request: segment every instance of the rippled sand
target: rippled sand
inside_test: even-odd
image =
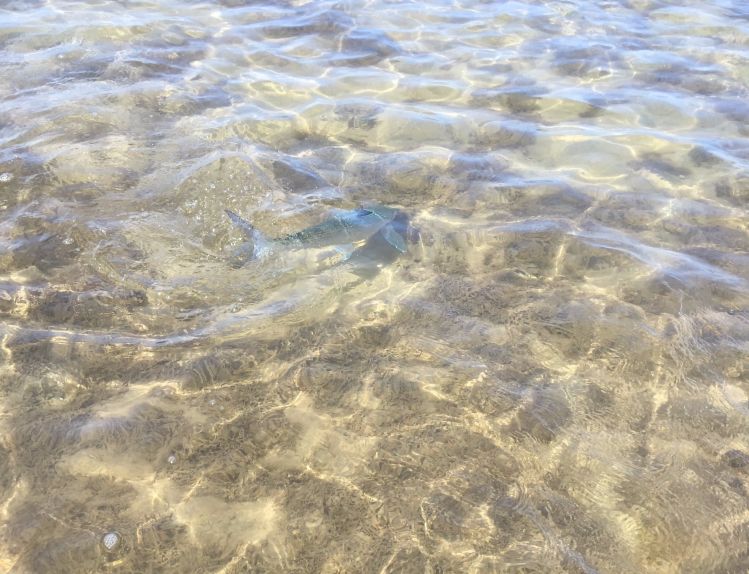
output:
[[[749,228],[749,12],[744,1],[472,2],[287,2],[156,0],[10,0],[0,10],[0,570],[18,574],[105,572],[487,573],[491,572],[736,573],[749,570]],[[319,223],[332,208],[351,209],[371,201],[397,208],[411,220],[408,251],[350,265],[339,250],[295,250],[238,265],[245,238],[223,212],[231,208],[273,238]]]

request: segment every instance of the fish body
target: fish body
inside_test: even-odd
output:
[[[294,233],[276,238],[267,238],[251,224],[232,211],[226,211],[231,221],[245,232],[253,243],[252,258],[262,258],[280,247],[288,249],[304,249],[351,245],[358,246],[379,235],[391,247],[401,253],[406,251],[406,240],[402,232],[403,224],[397,224],[406,216],[396,209],[379,205],[373,205],[353,210],[335,210],[322,222]]]

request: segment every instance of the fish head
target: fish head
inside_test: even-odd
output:
[[[393,262],[401,255],[408,251],[408,243],[418,243],[420,236],[418,230],[412,226],[409,215],[399,210],[393,210],[392,218],[384,223],[378,231],[352,253],[347,262],[354,273],[365,279],[370,279],[377,275],[383,266]]]

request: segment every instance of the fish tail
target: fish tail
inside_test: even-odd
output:
[[[252,258],[260,258],[268,253],[270,244],[267,238],[255,227],[249,222],[234,212],[226,208],[225,212],[231,221],[247,235],[253,241],[253,254]]]
[[[236,213],[226,208],[225,212],[231,221],[233,223],[247,235],[252,238],[256,230],[253,225],[244,219]]]

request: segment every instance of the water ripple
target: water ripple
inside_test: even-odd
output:
[[[746,3],[648,0],[591,2],[469,1],[387,1],[8,0],[0,8],[0,568],[15,573],[119,572],[736,572],[746,570],[749,384],[749,231],[746,224],[749,178]],[[345,227],[388,207],[393,217],[367,235]],[[233,226],[227,209],[248,221]]]

